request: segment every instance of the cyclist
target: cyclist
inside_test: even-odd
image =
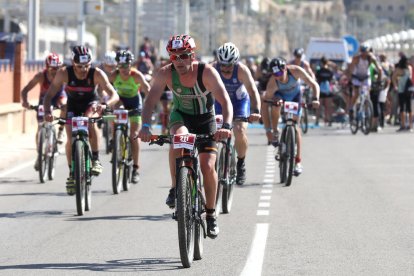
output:
[[[291,65],[295,65],[299,66],[305,70],[313,79],[315,79],[315,75],[309,63],[305,60],[304,59],[304,49],[302,48],[296,48],[295,50],[294,48],[293,54],[294,58],[288,63]]]
[[[148,93],[150,86],[141,72],[134,68],[132,68],[132,64],[134,57],[132,53],[128,50],[124,50],[117,52],[116,61],[118,65],[118,69],[112,72],[109,78],[110,81],[114,86],[119,96],[120,100],[125,109],[131,110],[132,109],[136,111],[130,114],[129,119],[131,123],[130,126],[130,137],[137,137],[141,124],[141,115],[142,107],[141,88],[144,93]],[[140,139],[131,139],[131,145],[133,160],[132,183],[136,184],[139,180],[139,175],[138,171],[139,167],[139,161]]]
[[[55,53],[51,53],[46,56],[45,62],[46,68],[42,71],[36,74],[22,90],[21,92],[22,98],[22,106],[29,109],[28,94],[38,83],[40,87],[40,91],[38,104],[43,106],[44,99],[47,91],[52,81],[56,75],[57,71],[63,64],[59,56]],[[65,91],[63,90],[63,86],[60,86],[56,94],[51,101],[51,103],[53,106],[61,108],[60,116],[63,118],[65,117],[65,106],[67,101],[67,97]],[[58,143],[62,143],[63,133],[64,124],[59,123],[59,128],[57,138]],[[36,133],[35,138],[36,147],[38,147],[38,136],[40,128],[40,124],[44,117],[37,115],[38,124],[38,128]],[[38,159],[37,158],[34,167],[36,171],[39,169]]]
[[[107,51],[104,56],[100,69],[102,69],[105,74],[109,77],[111,73],[115,70],[117,66],[116,57],[116,52],[112,51]],[[99,86],[98,87],[98,92],[102,103],[106,103],[108,96],[103,89]]]
[[[247,129],[248,121],[252,122],[260,120],[260,97],[251,72],[248,67],[239,61],[240,56],[238,48],[232,42],[227,42],[219,47],[217,51],[217,61],[212,64],[219,73],[231,100],[233,107],[233,130],[235,138],[235,146],[237,154],[237,169],[236,184],[241,185],[245,184],[246,176],[245,161],[248,145],[248,141],[246,133]],[[221,108],[220,103],[215,103],[215,110],[217,114],[221,114]],[[252,111],[250,114],[250,102],[252,102]]]
[[[151,137],[150,122],[152,110],[162,94],[166,85],[173,91],[173,109],[170,115],[170,134],[184,134],[189,132],[197,134],[206,134],[215,133],[215,139],[227,139],[230,135],[232,113],[231,102],[218,73],[212,66],[196,60],[195,55],[196,44],[190,35],[174,35],[169,39],[166,49],[170,56],[172,63],[161,68],[153,81],[151,89],[145,103],[142,114],[143,120],[143,126],[139,134],[142,141],[149,142]],[[203,176],[206,196],[206,209],[207,235],[211,238],[217,237],[219,230],[215,213],[215,203],[218,179],[215,167],[217,148],[217,144],[213,141],[204,143],[199,146],[199,153],[200,165]],[[166,203],[172,209],[175,205],[175,158],[181,154],[179,150],[174,151],[170,148],[169,160],[172,185]],[[216,130],[214,107],[214,98],[223,106],[223,128]]]
[[[280,57],[278,57],[271,60],[270,67],[273,73],[273,78],[270,78],[266,90],[266,100],[274,100],[274,98],[279,98],[285,101],[291,101],[299,103],[298,117],[300,116],[301,102],[301,96],[299,80],[302,80],[312,88],[313,94],[312,102],[313,108],[319,108],[319,95],[320,93],[319,86],[315,80],[304,70],[300,67],[295,65],[287,65],[286,60]],[[295,158],[296,164],[294,169],[295,175],[301,174],[303,169],[301,163],[301,131],[297,131],[297,125],[295,125],[297,136],[297,154]],[[277,128],[280,114],[280,106],[276,106],[277,113],[275,120],[272,121],[274,133],[275,133],[273,144],[278,146],[279,140]]]
[[[271,59],[265,56],[261,62],[260,66],[260,70],[256,70],[256,78],[258,82],[258,90],[260,95],[261,103],[261,116],[267,137],[268,145],[271,145],[273,134],[272,135],[271,119],[271,115],[269,109],[270,106],[266,103],[263,102],[265,98],[266,91],[266,87],[269,79],[272,75],[269,66]],[[270,110],[273,111],[273,109]]]
[[[82,115],[90,117],[96,112],[100,112],[107,107],[99,103],[99,98],[94,86],[98,84],[108,93],[109,97],[107,104],[112,105],[118,101],[118,96],[105,74],[101,69],[91,66],[91,50],[84,45],[72,47],[72,65],[59,69],[54,79],[49,88],[44,101],[45,107],[46,120],[51,121],[50,108],[51,99],[57,94],[59,87],[66,83],[65,90],[68,96],[67,109],[67,122],[66,129],[67,137],[72,137],[71,120],[72,117]],[[99,160],[98,130],[95,124],[89,124],[89,137],[92,150],[92,162],[91,173],[98,176],[102,171],[102,166]],[[75,181],[70,173],[66,185],[67,192],[70,196],[75,194]],[[70,172],[71,162],[71,139],[68,139],[66,146],[66,154]]]
[[[350,65],[349,65],[347,74],[349,79],[351,79],[352,87],[352,95],[350,103],[349,110],[350,120],[352,120],[353,112],[353,108],[358,98],[360,90],[362,86],[368,86],[368,91],[370,90],[371,80],[370,82],[369,67],[371,63],[373,63],[378,73],[378,79],[382,80],[382,70],[373,53],[369,52],[369,47],[364,44],[360,46],[359,53],[353,57]]]

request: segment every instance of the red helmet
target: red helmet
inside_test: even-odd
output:
[[[58,67],[62,66],[62,61],[59,56],[58,54],[54,53],[49,53],[45,60],[46,67]]]
[[[196,45],[194,39],[189,35],[184,34],[182,35],[175,35],[170,38],[166,47],[167,52],[170,53],[185,51],[193,51],[196,47]]]

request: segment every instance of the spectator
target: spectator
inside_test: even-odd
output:
[[[152,64],[155,64],[157,60],[157,56],[156,49],[153,45],[151,40],[147,37],[144,37],[144,42],[140,47],[140,52],[144,52],[146,56],[146,58],[148,58],[151,60]]]
[[[321,104],[324,108],[324,118],[325,124],[328,123],[331,127],[332,103],[332,96],[333,98],[332,89],[332,80],[334,75],[333,71],[329,67],[329,60],[322,56],[321,61],[321,65],[320,69],[316,73],[316,78],[318,83],[320,87],[320,94]],[[317,121],[319,121],[320,115],[320,109],[318,109],[317,114]]]

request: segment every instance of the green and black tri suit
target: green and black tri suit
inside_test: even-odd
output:
[[[190,133],[199,134],[211,134],[215,133],[216,129],[214,106],[214,98],[211,92],[206,89],[202,81],[202,75],[206,64],[201,62],[198,64],[197,79],[196,84],[192,87],[186,87],[182,85],[179,79],[179,75],[173,64],[171,65],[172,75],[173,109],[170,115],[169,128],[177,124],[181,124],[187,127]],[[212,141],[210,142],[204,143],[198,148],[199,152],[217,152],[216,142]]]

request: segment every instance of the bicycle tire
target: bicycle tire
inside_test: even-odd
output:
[[[86,165],[85,168],[86,181],[85,182],[85,211],[90,211],[92,206],[92,197],[91,186],[92,182],[91,171],[91,167],[90,165]],[[84,151],[86,163],[85,164],[91,164],[92,156],[92,154],[89,147],[89,144],[87,144],[87,149],[88,150]]]
[[[74,170],[74,174],[76,189],[76,200],[77,212],[79,216],[83,216],[85,209],[85,198],[86,192],[85,194],[86,180],[86,170],[85,172],[86,164],[84,146],[83,141],[77,140],[79,141],[75,141],[74,150],[74,164],[75,166]]]
[[[49,152],[48,154],[49,158],[48,163],[48,178],[49,180],[53,180],[55,175],[55,171],[57,160],[58,151],[58,147],[57,143],[56,134],[54,130],[53,129],[50,133],[50,136],[48,140],[49,145],[48,146],[48,150],[52,152]]]
[[[124,135],[121,129],[116,129],[113,141],[112,158],[112,189],[114,194],[119,194],[121,190],[121,186],[123,179],[124,170],[123,161],[125,142]]]
[[[363,126],[362,130],[365,135],[367,135],[371,132],[372,122],[373,108],[372,103],[370,100],[366,100],[364,103],[364,107],[363,105],[365,116],[363,123],[362,121]]]
[[[47,141],[46,130],[43,126],[40,130],[38,142],[38,152],[37,161],[39,166],[38,170],[40,183],[45,183],[46,178],[47,166]]]
[[[195,222],[195,228],[194,233],[195,231],[194,254],[194,260],[201,260],[203,255],[204,249],[204,230],[206,226],[205,221],[205,216],[202,216],[203,211],[204,213],[205,207],[205,200],[203,194],[201,190],[198,190],[196,200],[198,200],[198,207],[197,211],[198,217],[198,221]],[[199,171],[199,183],[198,187],[202,187],[201,182],[201,175]]]
[[[280,141],[278,148],[279,162],[279,169],[280,183],[282,183],[282,184],[286,182],[287,174],[287,169],[286,150],[286,128],[284,128],[282,132],[281,138]]]
[[[226,145],[225,147],[222,143],[218,143],[218,148],[217,153],[218,151],[216,162],[216,169],[217,173],[218,181],[216,196],[216,202],[215,206],[216,214],[217,215],[221,212],[222,208],[222,204],[223,186],[226,184],[222,182],[227,180],[224,179],[225,159],[225,151]]]
[[[309,126],[308,123],[308,109],[307,107],[303,107],[302,110],[303,112],[300,119],[300,123],[301,129],[303,134],[306,134],[308,131]]]
[[[232,207],[233,197],[233,191],[234,185],[236,181],[236,154],[235,149],[233,144],[230,144],[230,149],[228,169],[227,183],[223,187],[222,203],[222,207],[223,213],[227,214],[230,213]]]
[[[287,157],[286,155],[287,173],[286,186],[290,186],[292,181],[293,173],[295,162],[295,137],[295,127],[290,125],[287,129],[286,134],[286,149]]]
[[[124,153],[124,158],[125,162],[124,165],[123,182],[122,180],[123,191],[128,191],[130,188],[132,176],[132,163],[133,165],[132,157],[132,153],[131,144],[130,140],[128,136],[126,136],[126,142],[125,140],[126,148],[126,149]]]
[[[109,154],[111,150],[110,140],[111,134],[110,122],[109,122],[106,120],[105,119],[103,126],[103,134],[105,141],[105,150],[106,154]]]
[[[357,106],[352,117],[353,117],[351,121],[351,115],[350,118],[350,127],[351,133],[355,135],[358,131],[359,127],[359,120],[357,112],[359,109],[359,105],[357,105]]]
[[[177,202],[176,207],[176,211],[178,226],[178,235],[180,256],[183,267],[187,268],[191,267],[192,262],[194,257],[194,232],[195,234],[194,220],[192,206],[192,201],[191,188],[194,184],[193,176],[189,168],[185,167],[181,167],[178,171],[177,176],[177,186],[176,184],[177,193],[176,198]]]

